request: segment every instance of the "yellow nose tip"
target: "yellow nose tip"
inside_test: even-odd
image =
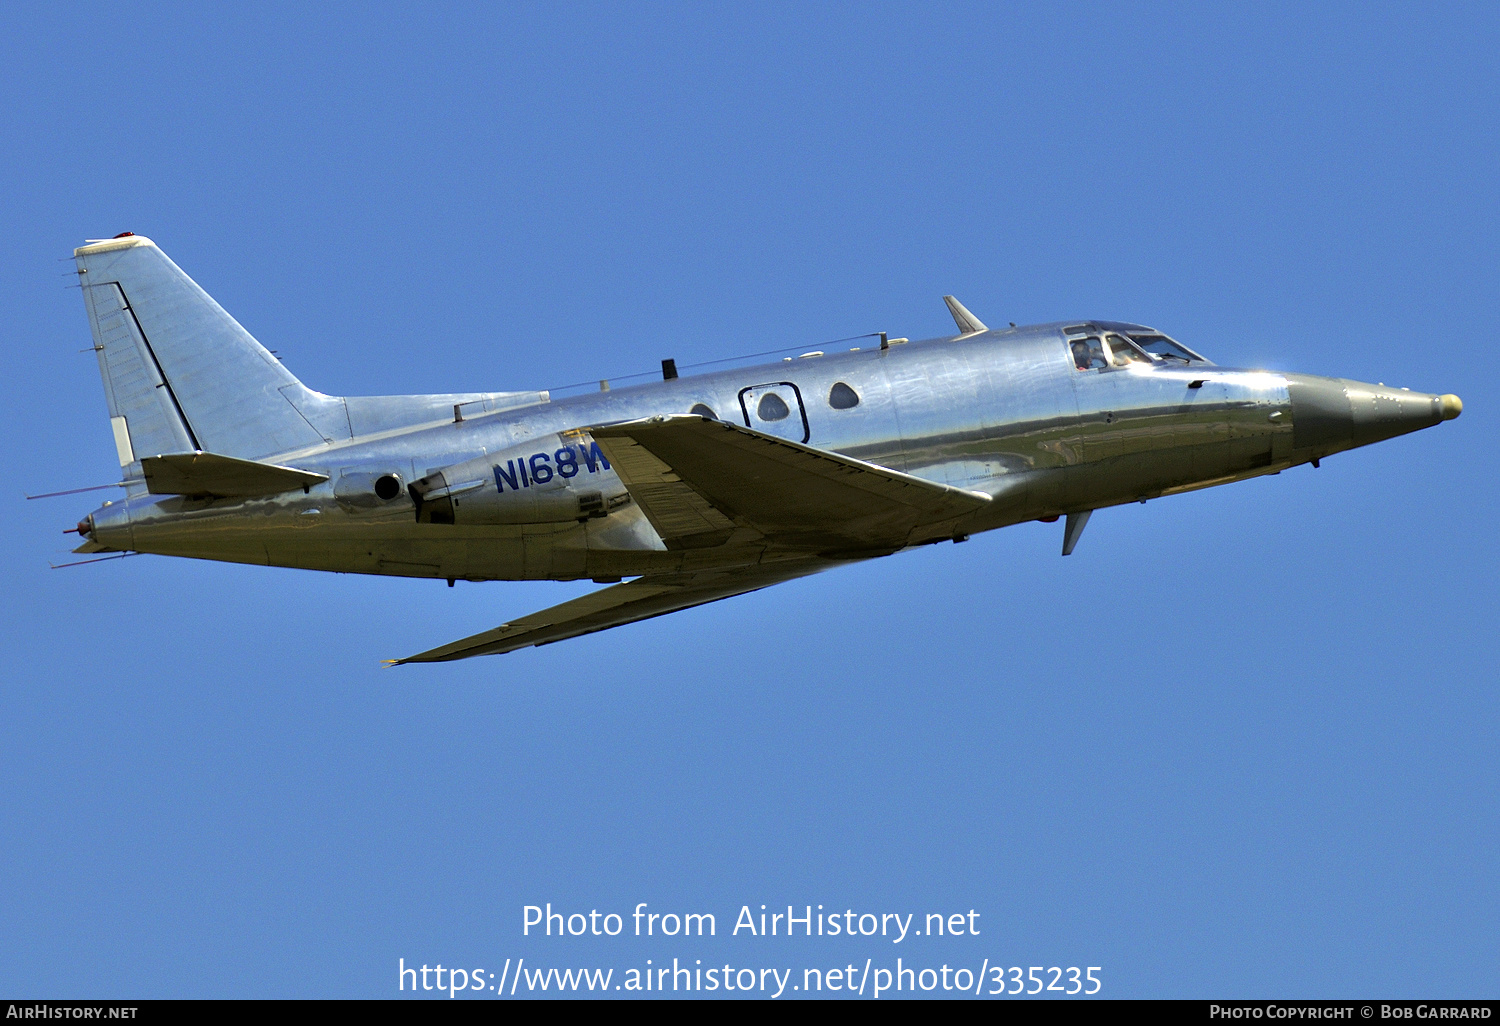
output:
[[[1439,397],[1443,420],[1451,420],[1459,416],[1463,409],[1463,403],[1457,395],[1451,394],[1445,394]]]

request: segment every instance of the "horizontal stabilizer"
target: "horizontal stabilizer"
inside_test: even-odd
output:
[[[199,451],[155,456],[142,459],[142,467],[149,493],[220,497],[247,497],[271,495],[324,482],[328,476],[299,469]]]
[[[988,331],[987,326],[970,312],[952,295],[942,297],[952,315],[961,334],[970,334]]]
[[[873,555],[954,533],[953,524],[984,509],[992,500],[983,493],[965,491],[728,423],[690,415],[671,415],[594,428],[591,433],[669,550],[723,544],[738,527],[747,541],[767,540],[779,548],[844,556]]]
[[[448,661],[488,654],[503,654],[522,648],[556,642],[754,591],[788,580],[812,574],[837,564],[822,560],[802,559],[734,568],[643,577],[626,583],[610,586],[471,637],[403,659],[389,661],[393,664]]]

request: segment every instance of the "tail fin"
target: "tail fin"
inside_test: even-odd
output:
[[[140,458],[169,453],[202,450],[252,460],[350,435],[343,401],[308,389],[147,238],[129,235],[84,246],[74,251],[101,370],[121,465],[129,476],[140,476]]]

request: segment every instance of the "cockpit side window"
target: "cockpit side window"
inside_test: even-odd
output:
[[[1163,335],[1157,334],[1142,334],[1130,336],[1136,345],[1160,361],[1177,363],[1206,362],[1202,357]]]
[[[1085,338],[1070,339],[1069,344],[1077,371],[1084,371],[1092,369],[1101,369],[1109,365],[1103,349],[1099,336],[1090,336]]]
[[[1152,361],[1143,351],[1139,349],[1123,336],[1118,334],[1107,334],[1104,339],[1109,348],[1114,366],[1123,367],[1133,363],[1149,365]]]

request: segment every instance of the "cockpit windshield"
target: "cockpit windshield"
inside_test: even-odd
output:
[[[1148,353],[1158,362],[1170,362],[1186,364],[1196,362],[1208,362],[1202,357],[1164,335],[1154,333],[1152,334],[1133,334],[1129,337],[1135,344]]]
[[[1154,361],[1144,352],[1121,335],[1111,333],[1104,336],[1105,341],[1109,348],[1114,366],[1122,367],[1133,363],[1148,364]]]
[[[1132,366],[1179,365],[1209,362],[1203,357],[1159,332],[1149,329],[1134,329],[1128,325],[1083,324],[1063,329],[1075,366],[1080,371],[1099,370]]]

